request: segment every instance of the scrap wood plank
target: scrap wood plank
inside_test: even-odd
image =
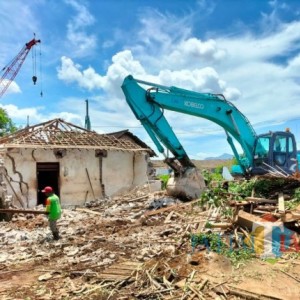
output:
[[[283,300],[283,298],[275,297],[277,296],[268,295],[251,291],[250,290],[246,290],[235,286],[228,285],[226,286],[228,289],[230,294],[238,296],[243,297],[246,299],[257,300]]]
[[[199,199],[198,199],[191,201],[187,203],[178,205],[178,204],[173,205],[159,209],[152,211],[146,212],[145,211],[144,216],[149,216],[154,215],[165,212],[171,210],[176,210],[178,209],[187,207],[191,205],[192,204],[199,202]]]
[[[202,293],[200,293],[202,292],[198,290],[191,284],[192,285],[188,285],[187,288],[191,290],[199,299],[204,300],[206,299],[204,298]]]
[[[44,211],[37,210],[19,209],[11,209],[7,208],[9,209],[0,209],[0,213],[8,213],[15,214],[13,213],[29,214],[45,214],[45,215],[49,214],[48,212]]]
[[[171,222],[171,218],[174,212],[175,211],[171,211],[166,218],[164,222],[164,224],[166,224]]]
[[[259,223],[263,220],[261,218],[252,214],[246,212],[242,210],[241,209],[238,213],[238,216],[236,222],[239,226],[248,228],[250,232],[251,230],[252,232],[253,224],[255,223]],[[255,213],[258,210],[254,210]],[[263,212],[264,214],[266,213],[264,212]]]
[[[186,219],[186,217],[175,211],[174,210],[174,214],[183,219]]]
[[[126,280],[131,277],[135,275],[138,270],[140,269],[143,264],[142,263],[126,261],[118,264],[113,265],[104,270],[102,273],[97,276],[100,279],[112,281],[117,281]]]
[[[225,223],[210,223],[209,227],[211,228],[215,228],[226,229],[232,227],[232,223],[227,223],[223,222]]]
[[[101,215],[103,215],[103,213],[102,213],[88,209],[84,208],[79,208],[77,206],[75,210],[78,211],[80,211],[92,214]]]
[[[136,270],[140,268],[139,264],[138,266],[134,265],[130,266],[132,265],[113,265],[108,269],[110,269],[114,270],[112,269],[125,270]]]
[[[278,196],[278,207],[279,213],[283,213],[285,212],[285,208],[284,197],[282,192],[280,192]]]
[[[233,200],[229,202],[229,205],[232,206],[243,206],[251,204],[249,201],[239,201]]]
[[[102,274],[115,275],[124,275],[129,276],[133,273],[131,272],[135,272],[135,270],[121,269],[114,268],[110,268],[105,270],[100,274],[104,275]]]
[[[254,208],[253,213],[262,215],[266,214],[266,210],[263,210],[255,209]]]
[[[257,208],[258,210],[267,211],[274,211],[276,207],[272,205],[258,205]]]
[[[110,281],[122,281],[127,279],[131,277],[131,275],[127,275],[111,274],[100,274],[96,277],[99,279]]]
[[[277,204],[278,201],[275,198],[274,200],[272,199],[261,198],[253,197],[246,197],[245,200],[250,202],[261,203],[272,203]]]
[[[18,195],[12,185],[8,177],[8,175],[4,173],[4,176],[7,182],[9,183],[10,187],[14,194],[16,198],[24,209],[25,206],[22,200]]]
[[[143,264],[144,263],[129,261],[125,261],[123,262],[122,262],[118,265],[123,266],[130,266],[135,267],[137,268],[142,266]]]

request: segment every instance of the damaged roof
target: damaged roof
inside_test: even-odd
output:
[[[139,145],[143,148],[149,148],[149,146],[141,140],[135,135],[131,133],[128,129],[120,131],[106,134],[109,136],[114,136],[118,139],[127,140],[134,140],[132,141]],[[157,156],[155,152],[151,149],[152,153],[151,152],[151,156]]]
[[[134,139],[125,139],[120,136],[112,134],[99,134],[94,131],[90,131],[84,128],[75,125],[58,118],[32,126],[27,127],[7,136],[0,138],[0,144],[2,147],[33,148],[48,148],[52,149],[57,148],[71,148],[114,150],[133,151],[147,151],[151,156],[156,155],[151,148],[141,141],[138,142]]]

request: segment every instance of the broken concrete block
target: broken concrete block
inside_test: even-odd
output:
[[[161,191],[162,189],[162,181],[160,180],[152,180],[148,182],[150,183],[149,184],[150,192],[154,192]]]

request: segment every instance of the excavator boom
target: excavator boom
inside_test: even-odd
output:
[[[256,138],[256,133],[247,118],[234,106],[221,95],[205,93],[199,93],[182,89],[175,87],[168,87],[136,79],[129,75],[124,80],[122,87],[126,100],[136,117],[141,122],[161,153],[164,153],[164,149],[161,144],[171,151],[178,160],[183,162],[183,166],[193,166],[186,153],[166,119],[163,113],[165,109],[195,116],[207,119],[221,126],[225,131],[229,142],[238,160],[239,156],[232,141],[232,137],[240,144],[247,158],[246,162],[241,163],[246,170],[253,163],[252,152]],[[139,84],[151,86],[151,88],[144,90]]]
[[[271,167],[284,168],[288,171],[293,169],[295,164],[293,160],[296,156],[296,145],[294,137],[290,132],[276,132],[258,136],[248,120],[231,102],[227,101],[223,95],[207,93],[200,93],[179,88],[173,86],[169,87],[133,78],[130,74],[123,81],[122,88],[127,102],[136,117],[140,121],[155,144],[159,152],[165,155],[165,161],[174,171],[174,182],[176,193],[184,195],[188,198],[194,198],[200,195],[203,190],[203,185],[204,181],[198,173],[194,165],[188,156],[184,149],[164,115],[164,110],[169,110],[210,120],[223,128],[226,134],[228,142],[241,168],[241,171],[244,175],[249,174],[266,172],[266,168]],[[238,142],[244,152],[241,157],[236,148],[234,141]],[[164,152],[165,147],[175,156],[169,159]],[[275,144],[279,142],[282,150],[275,150]],[[200,183],[195,186],[197,179]],[[147,90],[141,86],[148,86]]]

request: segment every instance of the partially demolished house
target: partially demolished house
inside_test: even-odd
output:
[[[59,119],[56,119],[26,128],[0,139],[0,154],[3,161],[5,171],[2,177],[7,188],[7,193],[12,195],[16,205],[29,208],[44,203],[44,196],[41,191],[44,186],[50,185],[60,197],[63,206],[82,205],[89,201],[115,195],[130,189],[134,186],[141,185],[147,182],[147,172],[149,157],[156,155],[149,147],[133,135],[126,132],[111,134],[100,134],[85,129]]]

